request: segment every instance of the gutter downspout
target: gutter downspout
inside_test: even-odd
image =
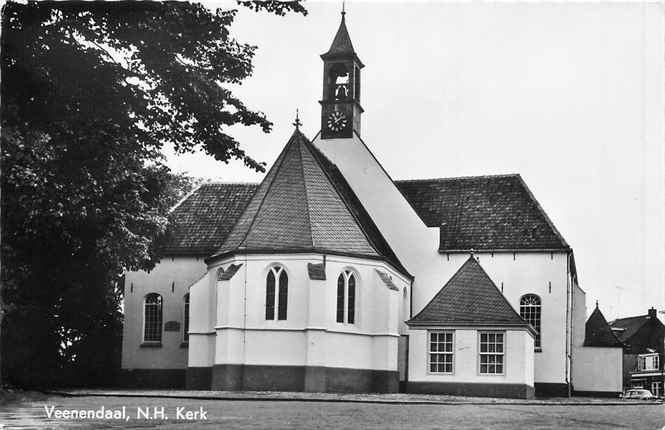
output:
[[[571,333],[572,329],[572,321],[570,309],[572,305],[571,294],[571,284],[570,261],[571,255],[568,251],[566,263],[566,309],[566,356],[565,367],[566,381],[568,393],[568,397],[570,398],[572,394],[571,380],[570,376],[572,365],[571,355],[572,343]]]

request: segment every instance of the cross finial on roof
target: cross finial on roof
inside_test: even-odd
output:
[[[342,5],[342,9],[341,14],[343,19],[345,14],[346,13],[345,10],[345,1],[343,0]]]
[[[293,124],[296,128],[297,129],[299,129],[299,126],[303,125],[299,119],[299,111],[300,110],[296,109],[296,116],[295,120]]]
[[[596,301],[596,308],[600,307],[599,306],[599,303],[597,299]]]

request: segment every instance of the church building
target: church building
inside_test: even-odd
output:
[[[530,398],[536,394],[566,396],[574,389],[593,392],[594,388],[575,384],[576,355],[585,348],[585,294],[578,285],[573,252],[519,175],[507,175],[394,181],[361,138],[362,61],[352,45],[343,15],[330,49],[324,53],[320,132],[311,139],[301,132],[297,118],[290,138],[260,184],[208,183],[201,185],[171,211],[172,226],[160,262],[151,272],[127,272],[125,282],[122,363],[124,383],[137,387],[172,387],[211,390],[268,390],[328,392],[404,392]]]

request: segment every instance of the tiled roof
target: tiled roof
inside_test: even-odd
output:
[[[423,221],[429,227],[441,227],[440,251],[467,250],[526,250],[530,249],[549,250],[568,249],[568,245],[544,212],[519,175],[498,175],[474,177],[412,180],[395,181],[395,184]]]
[[[585,339],[584,346],[595,347],[620,347],[623,345],[612,331],[610,326],[606,320],[600,309],[596,306],[586,323],[585,330]]]
[[[621,342],[629,342],[632,337],[650,320],[648,315],[637,316],[617,319],[609,323],[612,328],[621,329],[614,332]]]
[[[211,183],[207,183],[202,185],[173,209],[169,216],[170,224],[166,237],[160,249],[163,255],[192,255],[207,256],[215,252],[231,230],[256,190],[258,184]]]
[[[425,223],[432,228],[445,223],[441,250],[559,249],[566,249],[567,245],[528,190],[519,175],[395,181],[398,188]],[[258,188],[258,184],[207,183],[202,185],[171,212],[171,226],[161,252],[165,255],[190,255],[209,256],[218,250]],[[311,144],[307,144],[303,159],[308,162],[314,157],[345,199],[353,202],[348,207],[371,237],[379,237],[380,233],[337,168]],[[373,245],[384,243],[378,254],[387,255],[392,252],[385,241],[377,240]],[[325,228],[325,221],[318,227]],[[319,219],[323,219],[323,214],[319,212]]]
[[[229,253],[266,252],[324,252],[384,259],[406,273],[383,237],[354,194],[333,165],[309,141],[297,128],[273,166],[267,174],[242,214],[212,259]]]
[[[528,328],[533,334],[533,328],[523,319],[518,315],[474,257],[470,257],[423,309],[407,323],[411,326],[472,326],[523,327]]]
[[[355,54],[355,53],[345,22],[345,18],[343,13],[340,25],[332,43],[328,51],[320,57],[325,59],[330,57],[347,55],[351,55]]]

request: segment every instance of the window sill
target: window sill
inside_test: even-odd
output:
[[[158,341],[150,341],[146,342],[142,342],[140,345],[141,348],[160,348],[162,347],[162,343]]]
[[[188,348],[188,343],[186,340],[184,343],[183,341],[180,345],[180,348]]]

